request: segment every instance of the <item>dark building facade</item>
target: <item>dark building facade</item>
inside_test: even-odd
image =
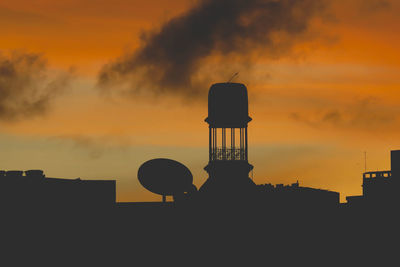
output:
[[[360,196],[350,196],[346,197],[347,203],[345,203],[345,207],[355,208],[353,207],[362,208],[391,208],[400,204],[400,196],[399,192],[400,188],[400,150],[393,150],[391,153],[391,170],[363,172],[362,181],[363,179],[362,188],[363,194]]]
[[[116,184],[115,180],[96,180],[66,179],[54,178],[46,177],[42,170],[29,170],[27,171],[0,171],[0,203],[3,207],[28,206],[40,208],[59,206],[76,208],[81,207],[103,207],[115,205],[116,199]]]

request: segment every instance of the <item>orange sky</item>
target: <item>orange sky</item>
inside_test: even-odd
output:
[[[14,121],[0,121],[0,170],[42,168],[48,176],[117,179],[118,201],[146,201],[160,198],[144,190],[137,181],[136,172],[141,163],[153,157],[169,157],[181,161],[192,170],[197,187],[205,181],[206,173],[202,168],[207,164],[207,126],[203,119],[207,116],[206,100],[189,102],[170,96],[155,99],[148,97],[125,98],[116,96],[112,100],[95,90],[96,76],[102,65],[138,47],[140,31],[159,28],[161,24],[191,7],[195,1],[189,0],[170,1],[154,0],[143,1],[131,0],[102,1],[86,0],[32,1],[24,0],[0,1],[0,51],[4,56],[15,50],[42,54],[47,60],[51,70],[65,72],[72,66],[75,70],[71,88],[59,96],[46,115]],[[263,57],[259,49],[252,52],[254,60],[252,68],[237,66],[240,73],[237,81],[247,84],[249,92],[250,114],[254,119],[249,125],[249,160],[255,166],[254,175],[256,183],[291,183],[299,180],[302,185],[339,191],[343,196],[361,193],[361,176],[364,166],[363,152],[368,151],[368,170],[390,169],[390,149],[400,149],[399,126],[400,97],[399,88],[400,54],[398,50],[400,43],[400,2],[394,0],[378,9],[373,5],[360,7],[361,0],[338,0],[328,7],[333,17],[313,20],[309,33],[317,37],[298,42],[290,53],[279,58]],[[215,68],[211,59],[203,68],[205,75]],[[230,69],[226,74],[226,80],[232,75]]]

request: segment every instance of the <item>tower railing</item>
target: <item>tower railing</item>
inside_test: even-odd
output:
[[[211,160],[225,160],[229,161],[240,160],[245,160],[245,149],[235,148],[215,148],[211,153]]]

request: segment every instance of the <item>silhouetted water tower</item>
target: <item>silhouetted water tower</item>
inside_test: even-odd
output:
[[[199,191],[203,196],[212,200],[226,200],[230,201],[236,198],[241,198],[241,200],[256,190],[256,186],[253,181],[249,178],[249,172],[253,169],[252,165],[248,163],[248,136],[247,131],[248,123],[252,120],[249,116],[248,111],[248,100],[247,89],[243,84],[237,83],[219,83],[211,86],[208,97],[208,116],[205,120],[209,125],[209,162],[205,169],[208,173],[209,177]]]

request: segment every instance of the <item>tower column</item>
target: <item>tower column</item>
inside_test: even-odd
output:
[[[247,129],[247,127],[245,127],[245,138],[244,136],[245,140],[245,159],[247,162],[248,158],[248,139],[247,132],[248,134]]]
[[[213,128],[209,127],[209,161],[213,160],[212,159],[213,148],[212,145],[212,129]]]
[[[246,198],[250,198],[255,195],[257,189],[255,184],[249,177],[249,172],[254,168],[248,161],[247,123],[252,120],[248,115],[248,108],[247,89],[243,84],[233,83],[223,83],[219,84],[214,84],[210,89],[208,99],[208,117],[206,121],[209,125],[209,162],[205,169],[208,173],[209,177],[199,190],[207,199],[220,200],[224,199],[228,201],[236,199],[240,196]],[[227,129],[230,130],[230,146],[227,138]]]

